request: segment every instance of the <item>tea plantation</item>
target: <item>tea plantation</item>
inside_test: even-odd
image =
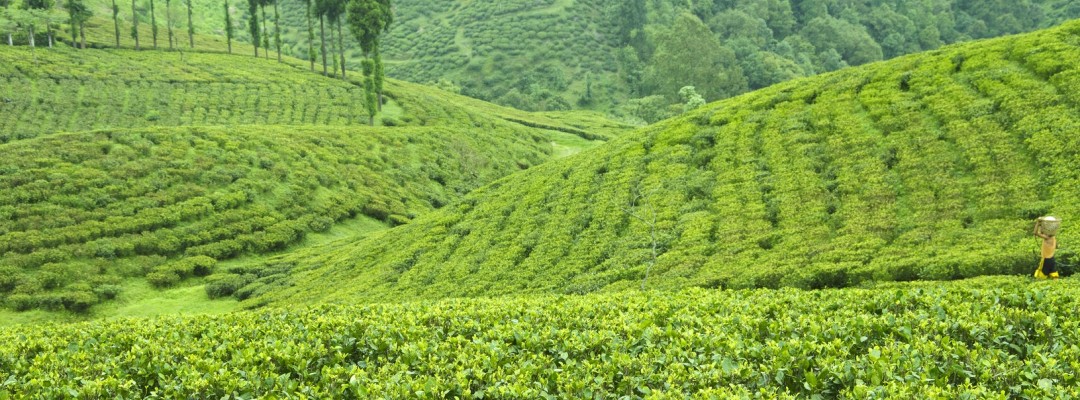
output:
[[[690,115],[658,124],[573,157],[543,165],[471,193],[463,201],[401,227],[336,251],[285,256],[305,273],[294,274],[268,299],[286,301],[428,298],[527,293],[583,293],[633,288],[670,289],[685,287],[844,287],[870,280],[952,279],[990,274],[1030,274],[1037,262],[1037,243],[1030,233],[1032,219],[1049,213],[1069,220],[1080,215],[1075,196],[1080,191],[1079,166],[1080,21],[1032,34],[971,43],[793,82],[706,106]],[[1059,259],[1070,274],[1076,231],[1065,229]]]
[[[423,398],[637,398],[660,399],[705,398],[1070,398],[1080,395],[1080,327],[1075,315],[1080,309],[1080,292],[1073,281],[1031,284],[1026,278],[984,278],[949,283],[913,284],[825,290],[700,290],[458,300],[397,304],[331,305],[295,310],[271,309],[214,316],[121,319],[66,325],[23,326],[0,331],[0,398],[36,397],[49,398]]]
[[[83,311],[122,292],[127,279],[144,277],[157,287],[169,287],[186,278],[211,275],[219,261],[243,255],[277,252],[303,240],[307,233],[323,231],[360,215],[393,226],[450,203],[473,189],[498,178],[618,135],[627,127],[585,114],[541,115],[512,110],[409,83],[388,82],[388,101],[376,127],[369,127],[354,84],[318,76],[289,65],[220,54],[186,54],[121,50],[39,49],[34,56],[24,47],[0,47],[0,135],[1,143],[0,190],[0,298],[8,308]],[[244,286],[238,277],[220,285]]]
[[[1080,20],[1038,32],[939,48],[929,27],[918,33],[935,50],[789,82],[692,109],[679,107],[682,116],[636,130],[589,111],[534,113],[511,109],[421,85],[389,80],[381,113],[367,116],[357,81],[321,77],[299,59],[271,60],[218,53],[220,41],[196,52],[0,46],[0,400],[28,398],[422,398],[519,399],[852,398],[1080,398],[1080,288],[1075,280],[1080,156]],[[530,64],[558,78],[553,60],[578,49],[558,33],[578,29],[597,42],[618,29],[586,18],[610,10],[590,2],[517,0],[502,2],[432,2],[432,8],[401,7],[419,15],[404,25],[449,27],[449,13],[468,8],[479,19],[509,18],[520,32],[549,16],[567,23],[537,36],[548,42]],[[796,3],[801,32],[825,32],[853,2],[688,2],[717,27],[750,20],[720,9],[727,5],[766,5],[771,16]],[[1030,233],[1032,220],[1049,213],[1065,220],[1057,257],[1064,279],[1035,282],[1038,242]],[[513,48],[513,38],[472,25],[436,33],[469,54],[486,55]],[[460,65],[449,42],[387,46]],[[1080,10],[1062,0],[1051,0],[1051,9],[1021,1],[1038,24]],[[650,14],[703,24],[667,1],[649,1]],[[492,63],[464,68],[487,87],[502,88]],[[577,76],[560,81],[570,94],[593,88]],[[620,73],[620,66],[594,61],[569,67]],[[538,89],[544,76],[521,70],[518,77]],[[979,14],[1009,31],[1008,17]],[[109,39],[99,15],[91,34]],[[983,32],[973,18],[953,27]],[[894,14],[873,12],[873,18],[901,22]],[[613,95],[617,90],[610,81],[595,89]],[[901,13],[946,3],[925,1]],[[165,303],[187,315],[164,315]],[[566,18],[564,10],[589,10]]]

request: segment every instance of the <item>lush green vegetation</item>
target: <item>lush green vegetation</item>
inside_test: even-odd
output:
[[[31,49],[3,46],[0,55],[0,140],[4,159],[0,171],[0,259],[0,300],[12,309],[64,309],[83,312],[96,303],[117,297],[136,278],[144,278],[157,287],[168,287],[187,277],[212,275],[219,261],[247,254],[268,254],[302,241],[308,233],[324,231],[345,220],[362,215],[393,226],[450,203],[476,187],[506,175],[613,137],[626,128],[590,114],[535,115],[408,83],[388,81],[387,102],[375,128],[349,127],[368,123],[356,85],[311,74],[290,65],[219,54],[56,49],[31,54]],[[212,296],[228,295],[254,278],[241,266],[227,265],[208,279]]]
[[[1080,216],[1077,202],[1080,116],[1080,21],[1037,33],[963,45],[783,84],[708,106],[580,154],[534,168],[471,193],[463,201],[401,227],[333,252],[292,254],[285,257],[302,272],[285,281],[272,299],[302,303],[314,299],[396,299],[528,293],[581,293],[643,286],[647,288],[792,286],[808,288],[847,286],[870,280],[952,279],[987,274],[1030,274],[1035,266],[1037,243],[1030,233],[1033,218],[1049,213],[1069,221]],[[1079,236],[1066,226],[1060,238],[1064,247],[1058,255],[1068,274],[1075,259],[1069,250]]]
[[[704,1],[685,2],[633,0],[524,1],[475,2],[406,0],[394,2],[394,20],[381,43],[389,75],[416,82],[436,83],[479,98],[527,110],[597,109],[631,121],[655,121],[680,113],[678,90],[692,85],[708,100],[717,100],[791,79],[939,47],[951,43],[1034,30],[1080,16],[1080,5],[1068,0],[1000,1],[990,3],[961,0],[938,0],[913,3],[889,0],[839,1],[834,0]],[[198,51],[226,51],[224,2],[191,0],[191,24],[184,16],[189,1],[159,2],[155,12],[160,48],[167,48],[165,10],[168,5],[177,37],[193,27]],[[149,1],[122,4],[114,26],[110,0],[87,0],[86,37],[91,46],[115,46],[115,26],[121,27],[120,46],[133,48],[131,6],[139,16],[137,29],[146,49],[152,35]],[[280,7],[281,52],[287,56],[321,60],[321,30],[317,21],[309,33],[305,1],[258,2],[275,14]],[[361,71],[364,54],[352,31],[345,26],[340,33],[328,19],[326,65],[334,71],[338,70],[339,34],[343,36],[346,62],[354,73]],[[251,55],[250,10],[238,1],[228,7],[234,38],[246,43],[233,51]],[[263,22],[257,17],[261,45],[276,53],[278,30],[275,17]],[[67,41],[65,12],[54,8],[52,36]],[[24,28],[13,30],[16,44],[29,42]],[[38,42],[43,44],[45,28],[38,27]],[[334,2],[315,2],[315,11]],[[13,9],[33,0],[24,0],[8,6]],[[0,30],[9,25],[0,16]]]
[[[32,55],[28,47],[0,48],[0,138],[0,142],[33,137],[47,133],[96,129],[157,126],[262,124],[275,125],[359,125],[367,122],[367,113],[356,104],[364,102],[361,91],[351,84],[302,73],[287,65],[219,54],[142,52],[123,50],[96,50],[88,52],[57,48]]]
[[[0,397],[159,398],[240,398],[261,397],[370,398],[804,398],[814,396],[848,398],[1066,398],[1080,395],[1080,325],[1075,317],[1080,291],[1071,279],[1051,284],[1031,283],[1025,278],[987,278],[943,284],[914,284],[842,290],[699,290],[524,298],[460,300],[394,305],[338,305],[288,311],[275,309],[224,315],[122,319],[67,325],[26,326],[0,331]]]
[[[522,135],[512,130],[491,130],[481,136],[439,128],[398,128],[394,129],[273,127],[264,125],[252,127],[147,129],[52,135],[42,139],[21,141],[4,146],[5,162],[0,175],[0,216],[0,249],[3,280],[0,291],[15,309],[45,308],[83,311],[98,300],[116,296],[120,277],[146,277],[154,286],[168,287],[185,277],[211,275],[217,261],[243,254],[279,250],[297,241],[308,232],[326,230],[341,220],[363,215],[394,225],[405,223],[418,214],[445,205],[480,184],[544,161],[550,149],[546,137]]]
[[[468,95],[523,109],[550,110],[585,107],[614,112],[631,119],[654,121],[672,114],[663,108],[679,100],[675,94],[683,86],[696,86],[709,102],[790,79],[940,47],[945,44],[1045,28],[1080,15],[1080,4],[1066,0],[989,2],[957,0],[910,1],[764,0],[649,1],[643,0],[512,1],[398,0],[395,4],[396,20],[386,39],[384,54],[390,76],[417,82],[452,82]],[[307,36],[289,36],[289,42],[303,42]],[[301,14],[290,12],[294,22]]]
[[[263,124],[274,125],[357,125],[367,123],[367,113],[361,105],[365,98],[357,85],[302,72],[293,65],[211,53],[184,53],[138,52],[126,50],[96,50],[87,52],[58,48],[33,54],[28,48],[1,46],[0,52],[0,116],[0,143],[60,131],[158,126]],[[534,114],[497,106],[423,86],[391,80],[386,83],[390,103],[376,121],[383,125],[467,126],[472,130],[482,125],[508,126],[517,129],[533,127],[596,139],[613,137],[628,128],[598,116],[584,113]]]

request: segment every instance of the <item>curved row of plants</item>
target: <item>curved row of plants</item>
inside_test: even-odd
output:
[[[794,286],[809,288],[849,286],[868,280],[954,279],[989,274],[1029,274],[1037,261],[1037,243],[1030,233],[1033,218],[1050,213],[1071,221],[1080,215],[1075,198],[1080,182],[1076,173],[1080,142],[1073,133],[1080,127],[1080,50],[1080,23],[1031,34],[953,47],[781,85],[708,106],[683,117],[620,138],[592,151],[535,168],[475,192],[459,203],[403,227],[334,251],[289,256],[305,273],[288,280],[297,287],[274,292],[269,298],[292,302],[314,298],[353,299],[435,298],[532,292],[578,293],[639,286],[650,288]],[[1072,273],[1074,229],[1062,232],[1061,260],[1066,273]]]
[[[115,296],[122,278],[144,276],[155,286],[166,287],[186,277],[211,274],[217,261],[243,254],[273,252],[301,240],[307,232],[326,230],[339,221],[363,215],[393,225],[405,223],[417,215],[444,206],[474,188],[502,176],[547,160],[551,149],[545,137],[503,127],[484,127],[482,133],[465,129],[437,128],[358,128],[247,126],[243,127],[151,128],[53,135],[3,145],[4,161],[0,172],[0,268],[0,295],[8,306],[21,310],[36,308],[84,311],[96,302]]]
[[[64,131],[83,131],[93,129],[164,126],[245,124],[294,125],[362,125],[368,120],[361,91],[351,84],[300,72],[294,67],[273,63],[254,63],[247,59],[218,54],[192,53],[181,57],[171,53],[122,50],[101,50],[81,51],[57,48],[31,57],[29,48],[4,48],[0,56],[0,143]]]

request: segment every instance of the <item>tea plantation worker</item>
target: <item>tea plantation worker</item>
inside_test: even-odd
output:
[[[1048,278],[1055,279],[1059,278],[1054,257],[1057,246],[1056,234],[1060,225],[1060,220],[1052,216],[1037,218],[1033,234],[1042,239],[1041,250],[1041,257],[1038,269],[1034,272],[1034,277],[1038,279],[1044,279]]]

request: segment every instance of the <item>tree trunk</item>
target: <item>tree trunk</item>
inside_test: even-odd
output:
[[[75,16],[72,14],[69,22],[71,34],[71,46],[77,49],[78,27],[76,23]]]
[[[153,0],[150,0],[150,36],[153,41],[153,48],[158,50],[158,18],[157,14],[153,12]]]
[[[346,70],[344,52],[343,42],[343,38],[341,26],[341,18],[340,16],[337,22],[338,38],[338,47],[340,58],[341,74],[342,72],[341,78],[346,81]]]
[[[136,0],[132,0],[133,31],[133,35],[135,42],[135,50],[139,50],[140,46],[138,32],[138,20],[137,15]]]
[[[190,48],[194,49],[194,31],[191,0],[187,0],[188,16],[188,24],[189,42]]]
[[[79,26],[79,30],[81,42],[81,48],[84,49],[86,48],[86,43],[85,28],[84,30],[85,25],[85,21],[80,21]]]
[[[172,50],[174,46],[174,36],[172,24],[171,13],[171,0],[166,0],[166,9],[167,27],[168,35],[169,49]]]
[[[315,70],[315,64],[316,58],[314,52],[313,46],[314,38],[313,29],[313,25],[311,17],[312,0],[307,0],[306,12],[306,16],[308,27],[309,39],[309,43],[308,56],[310,60],[310,68],[313,73]]]
[[[329,47],[328,52],[331,60],[330,64],[331,72],[329,76],[333,78],[337,78],[337,72],[339,71],[335,37],[334,36],[335,29],[334,28],[334,21],[328,18],[328,23],[330,26],[329,43]]]
[[[7,35],[9,46],[12,46],[13,48],[13,37],[12,33],[9,32]]]
[[[269,30],[267,27],[267,23],[268,21],[266,12],[265,5],[261,5],[262,18],[263,40],[264,55],[267,60],[269,59],[269,48],[270,50],[269,41],[269,35],[268,37]]]
[[[32,49],[36,47],[34,37],[34,31],[32,26],[28,29],[29,35],[29,43]]]
[[[53,47],[53,38],[52,33],[51,26],[52,25],[47,22],[47,31],[48,47],[51,48]],[[73,36],[72,41],[74,44],[75,39]]]
[[[274,1],[275,32],[275,44],[277,52],[277,61],[280,62],[282,61],[281,50],[280,26],[279,19],[280,19],[278,7],[278,3],[280,0]]]
[[[324,17],[320,15],[319,18],[320,19],[321,51],[323,66],[323,72],[324,76],[328,76],[328,71],[326,53],[326,39],[324,25]]]
[[[119,10],[116,4],[116,0],[112,0],[112,7],[114,23],[115,38],[116,42],[116,47],[119,48],[120,46],[120,35],[118,19],[118,14]]]

